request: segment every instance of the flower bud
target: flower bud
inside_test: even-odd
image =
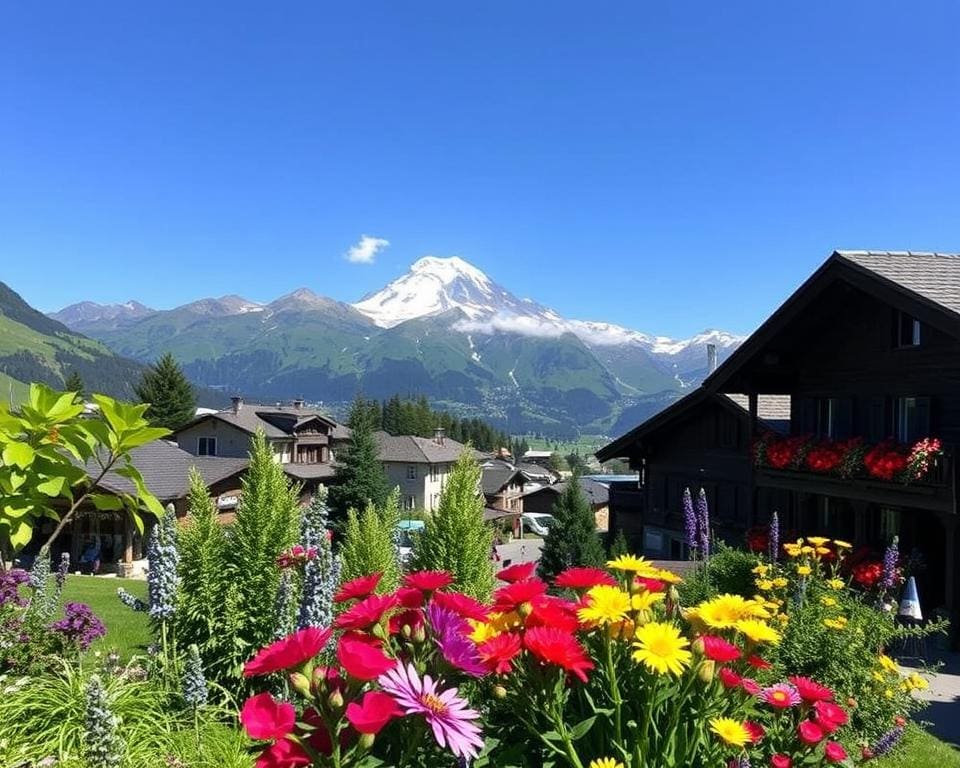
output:
[[[667,598],[670,603],[674,604],[678,604],[680,599],[679,592],[675,584],[671,584],[667,592]]]
[[[705,660],[700,665],[697,672],[699,680],[707,685],[713,681],[715,673],[715,662],[712,660]]]
[[[381,640],[387,640],[387,635],[385,629],[381,623],[376,623],[372,628],[371,632],[373,636]]]
[[[703,656],[705,652],[705,645],[704,641],[702,637],[698,637],[691,645],[691,650],[699,656]]]
[[[402,637],[406,640],[410,640],[412,635],[412,630],[409,624],[404,624],[401,629],[401,633]]]
[[[372,746],[374,742],[375,738],[375,734],[371,733],[365,733],[360,735],[359,741],[359,745],[362,750],[369,750]]]
[[[423,643],[426,639],[426,632],[424,627],[421,623],[413,629],[412,635],[412,639],[414,643],[419,644]]]
[[[507,690],[504,686],[500,685],[496,685],[493,689],[493,693],[494,697],[501,700],[507,698]]]
[[[524,602],[519,606],[518,611],[519,615],[525,619],[531,614],[533,610],[533,606],[528,602]]]
[[[339,689],[334,689],[330,694],[327,701],[331,709],[338,710],[344,706],[344,701],[342,693]]]
[[[314,690],[320,693],[324,692],[326,688],[327,678],[327,667],[321,666],[314,669],[312,676]]]
[[[651,621],[652,617],[650,610],[645,609],[637,612],[635,618],[635,622],[637,626],[643,626]]]
[[[289,681],[292,688],[301,695],[309,698],[311,694],[311,687],[309,678],[305,675],[298,672],[294,672],[289,675]]]

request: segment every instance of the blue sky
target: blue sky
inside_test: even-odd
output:
[[[159,308],[230,292],[265,301],[302,285],[350,302],[388,282],[421,255],[460,255],[520,295],[533,297],[568,316],[612,321],[653,332],[684,336],[710,326],[749,332],[836,247],[960,251],[960,5],[955,2],[538,2],[392,2],[282,4],[244,3],[5,3],[0,16],[0,276],[39,308],[52,309],[82,299],[117,301],[133,297]],[[371,264],[350,263],[343,254],[364,234],[390,241]]]

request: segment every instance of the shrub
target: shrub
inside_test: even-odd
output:
[[[566,485],[552,509],[554,519],[542,548],[538,571],[542,578],[552,578],[567,568],[575,566],[601,566],[606,558],[596,527],[595,516],[580,487],[578,479],[575,475]]]
[[[383,573],[378,590],[389,591],[398,586],[400,575],[396,539],[399,520],[399,490],[395,490],[379,508],[369,503],[360,515],[352,508],[348,513],[344,536],[340,551],[341,567],[340,580],[345,582],[366,574],[377,572]]]
[[[754,555],[716,542],[715,550],[705,566],[702,564],[691,573],[680,586],[680,595],[683,605],[691,605],[702,601],[715,594],[729,593],[750,596],[755,593],[753,568],[757,565],[758,560]]]

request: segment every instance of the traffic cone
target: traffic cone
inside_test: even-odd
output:
[[[921,609],[915,577],[911,576],[908,580],[901,599],[898,614],[899,616],[912,619],[916,621],[921,621],[923,617]]]

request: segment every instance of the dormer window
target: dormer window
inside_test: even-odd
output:
[[[920,321],[916,318],[903,311],[896,312],[896,331],[895,342],[897,347],[916,347],[920,345],[921,341],[921,326]]]

